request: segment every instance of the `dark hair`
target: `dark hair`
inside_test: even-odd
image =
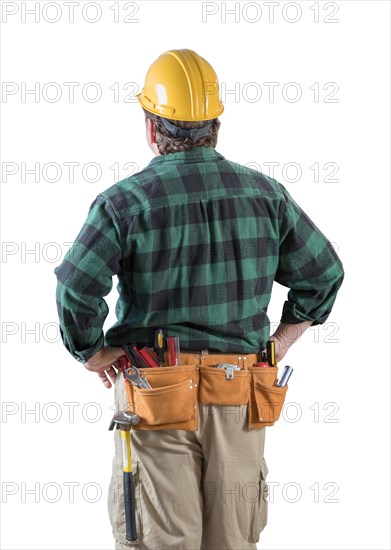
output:
[[[213,119],[209,133],[205,136],[192,139],[187,137],[173,137],[163,125],[158,116],[143,109],[145,114],[145,119],[150,119],[153,121],[155,129],[157,146],[160,154],[163,155],[174,152],[186,151],[195,147],[207,146],[216,147],[219,129],[221,124],[218,118]],[[168,121],[181,128],[187,129],[194,128],[201,128],[211,121],[210,120],[202,121],[181,121],[169,119],[167,118]]]

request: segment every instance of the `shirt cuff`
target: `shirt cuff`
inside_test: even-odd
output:
[[[86,362],[104,347],[104,340],[103,333],[102,333],[97,342],[93,346],[86,348],[82,350],[74,350],[72,354],[77,360],[84,363]]]
[[[315,326],[321,324],[325,322],[330,314],[330,312],[327,312],[319,317],[315,318],[308,315],[300,311],[299,310],[294,302],[285,301],[281,318],[279,323],[293,324],[297,324],[301,323],[305,321],[312,321],[311,326]]]

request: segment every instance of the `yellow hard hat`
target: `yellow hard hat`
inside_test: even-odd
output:
[[[201,121],[213,119],[222,114],[224,108],[219,96],[219,86],[216,73],[209,63],[195,52],[188,49],[171,50],[164,53],[151,65],[147,73],[143,90],[137,97],[144,109],[161,117],[182,121]]]

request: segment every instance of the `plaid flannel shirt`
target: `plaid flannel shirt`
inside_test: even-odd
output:
[[[281,323],[298,323],[311,319],[313,325],[324,323],[330,313],[344,275],[342,264],[330,242],[296,203],[283,185],[257,171],[227,160],[212,147],[196,147],[189,151],[154,157],[144,170],[117,183],[98,195],[91,205],[86,222],[60,266],[55,269],[57,280],[57,304],[62,339],[69,352],[80,361],[86,361],[105,345],[119,346],[124,343],[135,342],[141,346],[152,346],[154,329],[161,326],[168,335],[179,336],[181,349],[245,353],[256,353],[265,346],[271,330],[267,312],[274,280],[290,289],[283,307]],[[103,327],[108,310],[104,297],[110,292],[114,275],[118,278],[117,322],[104,334]]]

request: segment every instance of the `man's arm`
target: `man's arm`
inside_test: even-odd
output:
[[[110,376],[115,380],[115,371],[111,366],[122,353],[121,348],[104,348],[103,324],[108,313],[108,307],[103,297],[110,293],[112,286],[112,277],[121,271],[121,241],[118,217],[113,207],[104,196],[98,195],[90,208],[87,219],[73,245],[67,253],[61,265],[56,268],[57,284],[56,297],[62,340],[68,351],[78,360],[85,363],[86,368],[97,372],[107,387],[112,387],[104,371],[109,369]]]
[[[344,270],[341,262],[330,242],[292,198],[286,189],[280,184],[285,200],[282,204],[279,262],[275,278],[277,282],[289,288],[287,300],[284,305],[279,327],[271,337],[276,343],[276,357],[277,361],[282,359],[292,344],[311,326],[324,323],[330,314],[338,292],[344,278]]]

